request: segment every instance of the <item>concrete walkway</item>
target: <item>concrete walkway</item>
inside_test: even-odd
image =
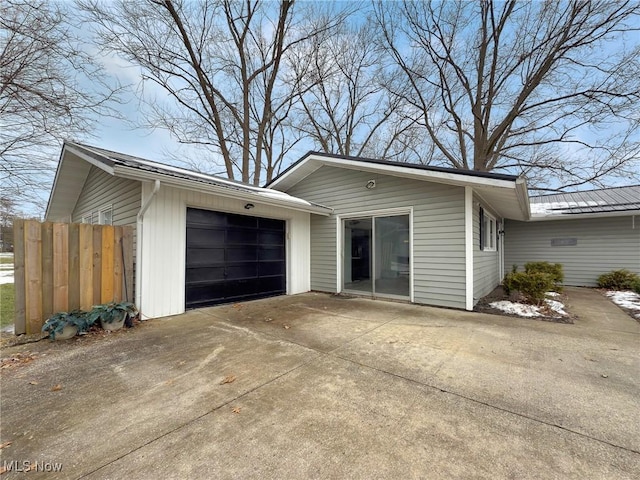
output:
[[[637,333],[640,327],[639,322],[630,321],[630,316],[623,310],[616,305],[597,290],[587,288],[565,287],[564,292],[569,297],[569,303],[568,308],[579,317],[575,323],[579,326],[589,328],[604,329],[622,332]]]
[[[130,331],[60,343],[44,342],[3,350],[2,357],[32,354],[34,361],[2,370],[1,442],[13,442],[1,451],[2,461],[59,462],[64,467],[58,474],[29,472],[29,478],[230,478],[536,478],[640,478],[640,327],[630,317],[611,328],[601,328],[588,312],[575,326],[361,299],[346,299],[319,294],[305,294],[193,311],[177,317],[150,321]],[[598,292],[587,291],[587,300],[599,305]],[[575,305],[581,293],[569,292]],[[21,478],[13,471],[2,478]]]

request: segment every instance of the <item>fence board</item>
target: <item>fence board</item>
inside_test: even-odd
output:
[[[41,248],[41,227],[39,222],[31,221],[27,221],[24,228],[25,232],[24,262],[25,268],[25,294],[26,316],[26,333],[29,334],[37,333],[43,323],[42,308],[42,277]]]
[[[15,306],[14,329],[16,335],[26,334],[26,315],[25,284],[24,243],[24,220],[18,219],[14,219],[13,225],[14,233],[14,274],[15,296]]]
[[[38,333],[45,319],[54,313],[79,308],[89,310],[93,305],[126,299],[133,300],[133,229],[129,227],[48,223],[15,219],[14,224],[14,249],[16,299],[15,334]]]
[[[113,280],[114,270],[114,227],[106,225],[102,227],[102,256],[101,289],[101,303],[105,303],[113,301],[114,291],[114,284]]]
[[[80,309],[89,311],[94,303],[93,298],[93,232],[92,225],[88,224],[79,224],[79,279],[80,301]]]
[[[79,260],[80,253],[79,248],[79,224],[69,224],[68,263],[68,306],[69,310],[75,310],[80,308],[80,283]]]
[[[93,300],[92,304],[97,305],[101,303],[101,294],[102,248],[102,230],[96,226],[93,230]]]
[[[134,302],[134,276],[133,253],[134,249],[133,234],[133,229],[127,227],[123,232],[122,252],[124,273],[123,277],[124,281],[124,299],[130,302]]]
[[[114,229],[114,239],[113,243],[114,247],[114,252],[113,287],[113,298],[117,303],[122,301],[123,268],[122,253],[121,254],[123,230],[122,227],[116,226]]]
[[[53,227],[53,251],[55,260],[53,267],[53,307],[55,312],[68,311],[69,309],[68,296],[69,286],[68,282],[69,278],[69,224],[56,223]]]
[[[42,224],[42,311],[43,318],[48,318],[54,314],[53,296],[53,260],[54,256],[53,251],[53,223],[47,222]]]

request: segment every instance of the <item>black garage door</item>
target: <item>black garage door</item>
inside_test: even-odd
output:
[[[186,309],[231,302],[267,297],[286,293],[285,221],[188,208],[186,227]]]

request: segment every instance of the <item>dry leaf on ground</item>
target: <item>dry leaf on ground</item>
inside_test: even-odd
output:
[[[241,407],[234,407],[232,410],[233,413],[238,414],[241,412]]]
[[[7,447],[12,444],[12,441],[7,441],[5,442],[0,444],[0,449],[3,449]]]
[[[58,391],[62,390],[62,385],[60,384],[56,384],[58,385],[54,385],[51,389],[51,391]]]
[[[220,385],[231,383],[235,381],[237,377],[234,375],[229,375],[225,377],[224,378],[220,383]]]

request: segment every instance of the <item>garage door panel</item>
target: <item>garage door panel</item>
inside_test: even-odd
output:
[[[185,288],[186,308],[195,308],[204,306],[284,294],[286,289],[285,221],[218,212],[212,212],[187,208],[187,236]]]
[[[228,264],[226,268],[227,280],[245,279],[254,278],[258,277],[258,270],[257,266],[255,262],[246,262],[248,263],[236,264]]]
[[[187,248],[187,256],[190,260],[190,267],[204,266],[219,263],[225,263],[225,248]]]
[[[230,227],[227,231],[227,235],[226,240],[228,245],[258,245],[258,231],[255,229],[251,229],[241,228],[233,229],[233,231]]]
[[[190,247],[198,247],[209,248],[219,246],[223,247],[225,244],[225,230],[217,228],[216,229],[198,228],[189,227],[191,228],[187,228],[187,245]]]
[[[225,265],[215,267],[188,268],[186,272],[186,282],[193,282],[216,281],[221,281],[225,279]]]
[[[258,227],[262,230],[270,229],[278,231],[281,230],[281,220],[272,219],[266,218],[258,218]]]
[[[186,221],[188,225],[203,225],[208,227],[221,226],[226,226],[226,215],[220,212],[197,209],[189,209],[187,211]]]
[[[258,257],[259,261],[281,260],[285,260],[285,251],[284,246],[266,247],[268,246],[259,246]]]
[[[254,245],[250,245],[248,246],[243,246],[231,247],[227,248],[227,255],[226,259],[230,262],[247,261],[254,261],[254,262],[258,260],[258,246]]]
[[[212,296],[219,297],[225,297],[226,294],[224,282],[215,282],[213,283],[207,283],[196,285],[194,285],[187,289],[186,294],[186,302],[189,308],[196,308],[201,306],[212,305],[211,300]]]
[[[284,275],[285,271],[284,266],[282,262],[260,262],[258,268],[258,275],[261,276]]]
[[[284,232],[281,232],[269,230],[267,231],[260,231],[258,236],[260,245],[273,245],[275,246],[280,245],[284,245]]]
[[[227,214],[227,227],[244,227],[254,229],[258,228],[258,218],[249,216],[241,215]]]

